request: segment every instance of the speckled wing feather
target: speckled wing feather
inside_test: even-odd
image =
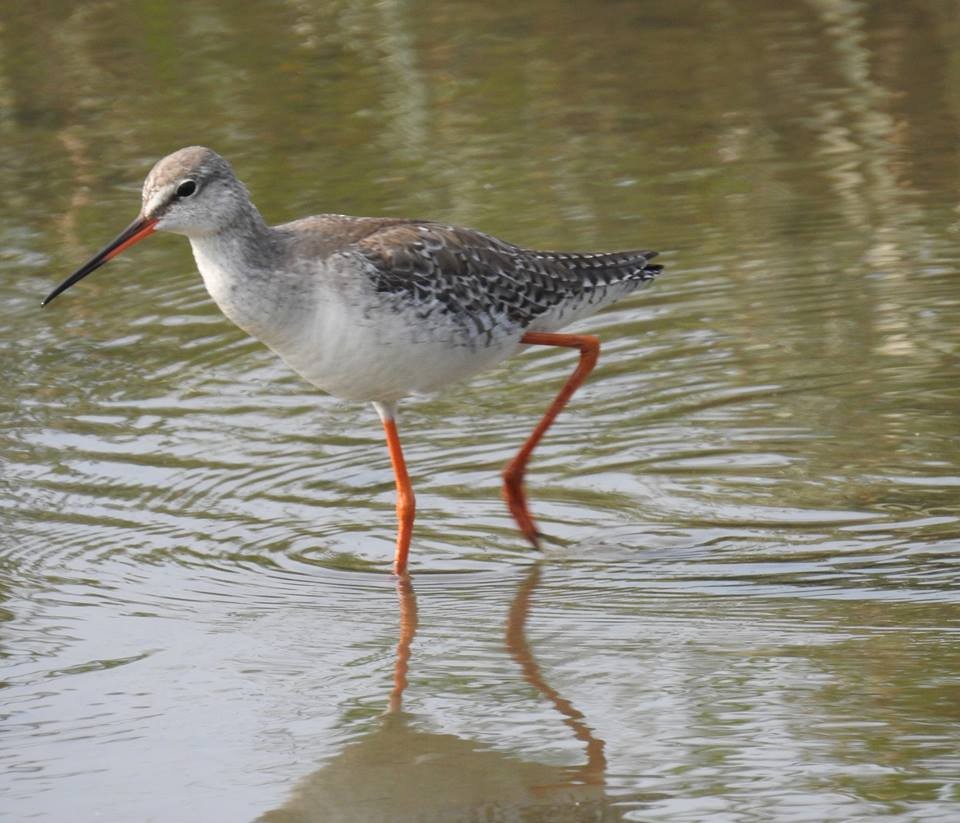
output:
[[[591,312],[652,280],[662,267],[648,264],[657,252],[642,251],[584,254],[527,250],[470,229],[433,223],[415,221],[388,224],[353,244],[353,250],[367,260],[378,293],[394,296],[425,319],[437,310],[476,334],[506,326],[525,329],[537,321],[556,318],[556,327]]]

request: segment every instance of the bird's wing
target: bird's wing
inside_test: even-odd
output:
[[[428,222],[409,221],[386,224],[351,245],[351,251],[364,257],[376,290],[418,306],[432,306],[452,315],[466,318],[481,331],[505,322],[523,328],[558,305],[588,298],[615,285],[635,281],[638,286],[652,279],[661,267],[648,265],[656,253],[651,251],[581,254],[527,250],[471,229]]]

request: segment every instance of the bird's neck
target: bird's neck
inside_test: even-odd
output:
[[[238,214],[236,219],[216,232],[189,237],[195,260],[208,291],[225,315],[244,330],[271,345],[271,336],[288,325],[289,315],[295,310],[296,298],[286,286],[291,282],[284,270],[284,248],[281,236],[267,225],[253,206]]]

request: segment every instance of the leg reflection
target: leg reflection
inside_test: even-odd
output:
[[[401,574],[397,580],[396,586],[399,600],[400,622],[400,632],[397,646],[394,670],[394,685],[389,698],[388,713],[395,713],[401,711],[403,692],[407,685],[407,677],[412,643],[417,627],[417,607],[416,598],[409,574]]]
[[[534,566],[521,584],[508,613],[505,644],[527,682],[551,702],[578,739],[586,743],[587,765],[575,768],[545,764],[494,748],[470,737],[426,730],[421,726],[445,723],[442,717],[428,718],[409,714],[401,708],[411,660],[411,648],[418,622],[417,603],[409,576],[401,575],[396,582],[400,629],[387,712],[365,734],[351,741],[313,772],[301,780],[282,806],[261,816],[258,823],[357,823],[361,821],[389,821],[393,823],[474,823],[481,820],[522,820],[526,823],[611,823],[622,820],[621,809],[605,794],[603,743],[594,737],[582,714],[547,684],[526,640],[525,627],[533,593],[540,579],[540,566]],[[497,723],[498,705],[491,704],[487,713],[491,723]]]
[[[576,779],[588,784],[603,785],[607,765],[604,750],[604,741],[597,738],[585,721],[584,715],[547,683],[527,641],[526,632],[526,622],[530,610],[533,593],[540,581],[542,572],[540,563],[535,563],[521,584],[509,611],[506,629],[506,646],[513,659],[520,665],[524,678],[564,716],[564,721],[573,731],[576,738],[586,745],[587,762],[577,772]]]

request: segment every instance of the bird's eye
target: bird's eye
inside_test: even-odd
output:
[[[185,179],[177,187],[175,192],[177,197],[182,198],[188,197],[195,193],[197,189],[197,185],[195,181],[191,179]]]

